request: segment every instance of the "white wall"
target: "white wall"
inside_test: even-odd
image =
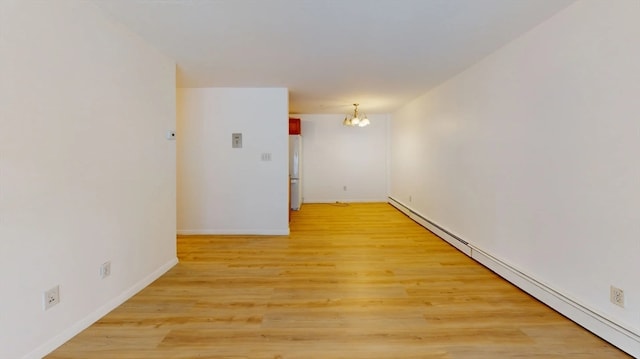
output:
[[[640,151],[640,103],[638,99],[640,92],[640,3],[636,0],[597,1],[587,0],[578,2],[461,74],[402,108],[392,116],[391,195],[419,213],[467,241],[585,307],[627,329],[635,339],[623,349],[640,355],[637,339],[640,334],[640,220],[640,166],[637,158]],[[609,302],[610,284],[625,289],[626,309],[619,308]]]
[[[290,116],[301,119],[303,146],[302,186],[303,190],[303,201],[308,203],[350,202],[358,202],[387,201],[388,179],[387,162],[389,115],[367,115],[372,124],[364,128],[354,127],[346,127],[342,125],[345,114],[302,114]]]
[[[178,89],[178,232],[184,234],[288,234],[288,90],[283,88],[192,88],[194,89]],[[243,148],[232,148],[232,133],[242,133]],[[271,161],[261,161],[262,153],[271,153]]]
[[[165,131],[175,126],[175,65],[120,26],[110,23],[94,8],[81,1],[60,1],[0,0],[0,290],[3,294],[0,309],[0,358],[39,358],[86,327],[167,270],[176,262],[175,231],[175,143],[164,139]],[[61,303],[47,311],[43,311],[43,290],[60,285]],[[106,261],[112,262],[112,275],[102,281],[99,275],[99,266]]]

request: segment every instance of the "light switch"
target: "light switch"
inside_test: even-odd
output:
[[[232,133],[232,148],[242,148],[242,134],[240,133]]]

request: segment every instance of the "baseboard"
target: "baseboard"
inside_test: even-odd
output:
[[[54,350],[87,328],[114,309],[139,292],[161,276],[178,263],[178,258],[173,258],[161,266],[153,272],[135,284],[124,292],[96,310],[70,327],[43,344],[27,355],[22,359],[40,359]]]
[[[284,229],[204,229],[200,230],[188,229],[181,229],[177,230],[177,235],[275,235],[279,236],[283,235],[285,236],[290,234],[289,228]]]
[[[367,198],[361,199],[363,198],[353,199],[317,199],[311,198],[309,199],[305,198],[303,204],[312,204],[317,203],[315,204],[334,203],[382,203],[387,202],[387,198]]]
[[[389,196],[390,204],[433,233],[492,271],[571,320],[622,350],[635,357],[640,357],[640,335],[631,329],[623,326],[608,318],[603,314],[571,298],[560,291],[547,285],[541,281],[483,250],[453,234],[448,230],[431,221],[415,211],[405,204]]]
[[[468,256],[471,256],[471,248],[467,245],[469,244],[458,237],[446,231],[446,230],[422,216],[404,204],[390,197],[389,198],[389,203],[413,220],[433,233]]]
[[[635,357],[640,357],[640,335],[608,318],[603,314],[569,297],[558,290],[550,287],[543,283],[479,249],[472,246],[472,258],[513,284],[568,318],[622,350]]]

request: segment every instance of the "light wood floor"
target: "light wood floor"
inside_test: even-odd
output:
[[[51,359],[131,358],[150,359],[191,358],[368,358],[630,358],[623,353],[509,284],[416,224],[387,204],[353,204],[349,205],[307,204],[292,216],[292,236],[198,236],[178,237],[180,263],[157,281],[47,357]]]

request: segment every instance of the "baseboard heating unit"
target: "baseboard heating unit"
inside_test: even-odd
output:
[[[412,209],[408,206],[392,197],[388,197],[390,204],[416,222],[437,236],[516,286],[578,324],[624,351],[635,357],[640,357],[640,334],[613,321],[597,311],[586,306],[528,274],[520,270],[506,261],[496,257],[476,246],[471,242],[461,238],[450,231]]]

